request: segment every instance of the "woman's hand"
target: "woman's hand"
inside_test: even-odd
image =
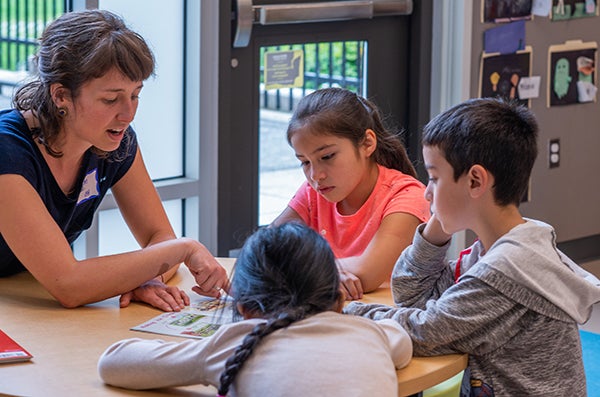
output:
[[[194,277],[197,285],[191,289],[196,293],[207,296],[217,298],[221,296],[221,290],[229,292],[229,281],[226,270],[222,267],[204,245],[194,240],[191,240],[192,248],[190,254],[186,256],[186,260],[184,262]]]
[[[136,301],[143,302],[167,312],[180,311],[186,306],[190,304],[190,300],[187,294],[175,286],[168,286],[157,279],[153,279],[132,290],[120,296],[120,307],[127,307],[131,301]]]

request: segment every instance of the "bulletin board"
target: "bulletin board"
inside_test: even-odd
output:
[[[580,18],[598,16],[598,11],[597,0],[553,0],[550,18],[554,21],[559,21]]]
[[[524,77],[530,76],[532,52],[531,46],[527,46],[524,50],[518,51],[514,53],[506,54],[493,53],[489,54],[484,53],[481,60],[479,84],[479,97],[501,97],[518,101],[525,106],[529,106],[529,101],[519,99],[518,90],[519,81]]]
[[[600,167],[600,156],[596,153],[600,147],[600,107],[597,70],[600,29],[599,0],[553,0],[525,2],[486,0],[473,0],[470,33],[469,97],[491,96],[507,91],[499,86],[511,72],[530,76],[525,82],[537,82],[538,96],[530,96],[526,100],[538,123],[538,155],[532,173],[528,200],[519,206],[523,216],[544,221],[555,227],[558,244],[584,244],[584,251],[600,255],[600,205],[590,204],[600,202],[600,184],[589,182],[597,180]],[[505,51],[500,56],[492,51],[486,51],[486,33],[493,29],[509,27],[524,22],[525,56],[518,51]],[[553,142],[558,143],[559,162],[555,165],[551,164]],[[497,92],[493,89],[488,68],[496,68]],[[519,67],[499,67],[502,63]],[[578,85],[583,87],[581,96],[578,90]],[[495,40],[503,44],[505,40]]]
[[[522,19],[531,19],[531,14],[532,0],[481,0],[482,7],[481,8],[481,22],[504,22]]]

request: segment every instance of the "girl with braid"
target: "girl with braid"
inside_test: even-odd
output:
[[[339,286],[339,275],[333,254],[328,244],[318,233],[301,223],[291,222],[283,225],[259,229],[246,241],[235,264],[230,291],[235,306],[245,320],[221,326],[213,336],[204,339],[169,342],[158,340],[130,339],[117,342],[106,350],[99,362],[99,374],[107,384],[132,389],[149,389],[198,384],[218,386],[218,396],[299,396],[326,395],[330,397],[365,395],[398,396],[396,369],[407,365],[412,355],[412,344],[404,329],[391,320],[374,321],[355,316],[347,316],[340,313],[344,301]]]
[[[350,91],[339,88],[326,88],[310,93],[299,102],[288,126],[287,139],[300,162],[306,178],[285,209],[272,223],[277,225],[290,221],[301,221],[321,234],[329,243],[336,257],[340,272],[342,288],[348,300],[361,298],[363,293],[372,291],[390,279],[392,268],[401,253],[410,243],[417,226],[429,219],[430,207],[424,197],[425,187],[416,177],[416,172],[408,157],[399,135],[385,128],[380,112],[374,103]]]

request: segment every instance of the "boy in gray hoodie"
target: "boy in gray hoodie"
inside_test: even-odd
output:
[[[537,153],[537,124],[531,112],[524,107],[497,99],[470,99],[440,114],[426,125],[423,135],[423,154],[429,180],[425,196],[431,203],[432,217],[428,223],[419,226],[411,245],[401,255],[392,273],[391,286],[396,307],[352,302],[346,307],[345,312],[376,319],[391,318],[399,322],[412,337],[414,355],[427,356],[454,353],[469,353],[469,363],[463,379],[461,396],[586,396],[586,387],[578,325],[590,319],[593,304],[600,301],[600,281],[577,265],[556,248],[556,234],[549,224],[521,217],[518,206],[527,190],[530,175]],[[455,261],[446,261],[446,255],[452,233],[471,229],[479,239]]]

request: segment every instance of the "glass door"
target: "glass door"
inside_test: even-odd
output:
[[[300,98],[318,88],[337,86],[347,88],[371,99],[381,108],[389,123],[407,131],[405,138],[409,154],[416,163],[419,159],[418,128],[409,129],[423,124],[429,118],[429,89],[422,90],[429,80],[431,37],[431,1],[380,0],[368,1],[288,2],[237,0],[221,10],[228,15],[229,36],[224,40],[221,35],[219,79],[218,220],[218,255],[231,255],[256,228],[269,224],[284,208],[304,179],[299,163],[286,140],[287,123]]]
[[[259,126],[258,130],[259,142],[258,151],[259,155],[258,172],[259,183],[258,194],[259,205],[258,212],[258,226],[268,225],[284,210],[288,202],[305,178],[299,166],[299,162],[286,141],[286,132],[287,124],[299,100],[308,93],[320,88],[336,86],[348,89],[360,95],[366,95],[366,75],[367,41],[347,41],[291,44],[260,47]]]

